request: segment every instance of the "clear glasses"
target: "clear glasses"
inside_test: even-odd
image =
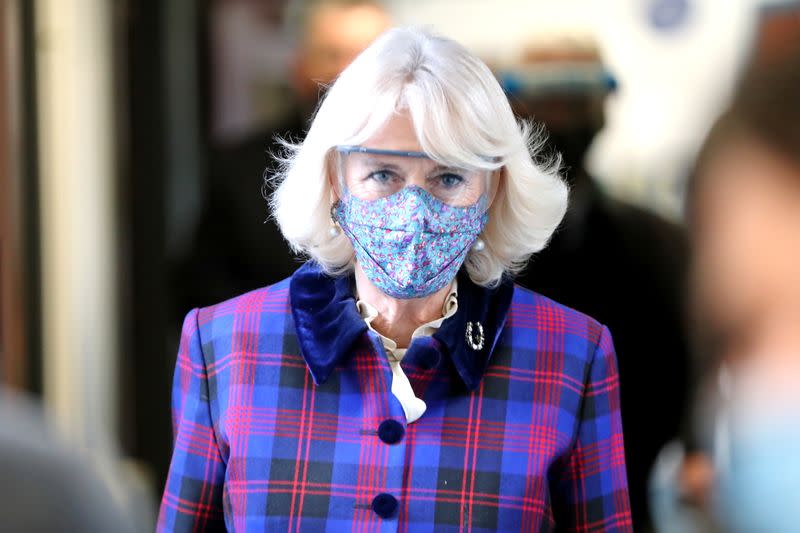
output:
[[[350,195],[357,199],[370,201],[388,197],[407,187],[414,186],[422,188],[435,198],[449,206],[458,207],[469,207],[477,204],[486,197],[489,188],[492,171],[478,168],[463,168],[441,164],[422,152],[412,152],[378,149],[348,145],[335,147],[337,173],[341,191],[345,196]]]

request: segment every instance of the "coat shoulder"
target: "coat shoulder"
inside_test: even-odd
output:
[[[204,322],[232,314],[244,314],[274,310],[274,306],[289,302],[289,289],[290,277],[282,281],[241,294],[218,303],[204,307],[199,309],[199,319]]]
[[[516,285],[509,314],[509,323],[507,327],[513,328],[532,329],[538,333],[561,339],[566,345],[579,345],[584,344],[593,350],[600,342],[605,326],[590,316],[553,300],[532,290]]]
[[[264,340],[283,337],[287,324],[291,319],[289,288],[290,277],[275,284],[250,291],[216,304],[198,309],[198,327],[201,341],[206,358],[211,359],[219,358],[226,353],[263,348]]]

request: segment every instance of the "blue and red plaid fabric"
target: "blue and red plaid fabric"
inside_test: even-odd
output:
[[[173,396],[174,450],[157,526],[159,531],[399,531],[403,532],[632,531],[625,470],[616,363],[609,330],[588,317],[527,290],[509,285],[507,301],[459,280],[459,312],[443,324],[444,336],[415,339],[401,363],[416,393],[429,408],[414,424],[406,424],[401,405],[391,392],[391,370],[381,343],[344,299],[343,313],[322,302],[295,297],[296,288],[287,281],[187,314],[177,361]],[[485,321],[485,349],[472,350],[464,345],[462,325],[476,317]],[[313,328],[314,315],[330,322]],[[460,334],[447,339],[445,324]]]

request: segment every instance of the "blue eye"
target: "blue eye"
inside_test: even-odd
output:
[[[444,188],[453,188],[460,185],[464,182],[464,178],[458,174],[452,173],[445,173],[436,177]]]
[[[395,174],[388,170],[378,170],[370,173],[366,178],[366,180],[371,180],[376,182],[380,184],[387,184],[391,182],[395,179]]]

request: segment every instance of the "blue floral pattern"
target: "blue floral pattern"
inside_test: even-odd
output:
[[[418,298],[432,294],[446,286],[455,276],[471,247],[488,221],[487,204],[485,196],[472,206],[464,207],[448,206],[420,187],[410,186],[388,197],[370,201],[350,196],[334,205],[334,214],[354,248],[356,257],[368,278],[385,294],[400,299]]]

